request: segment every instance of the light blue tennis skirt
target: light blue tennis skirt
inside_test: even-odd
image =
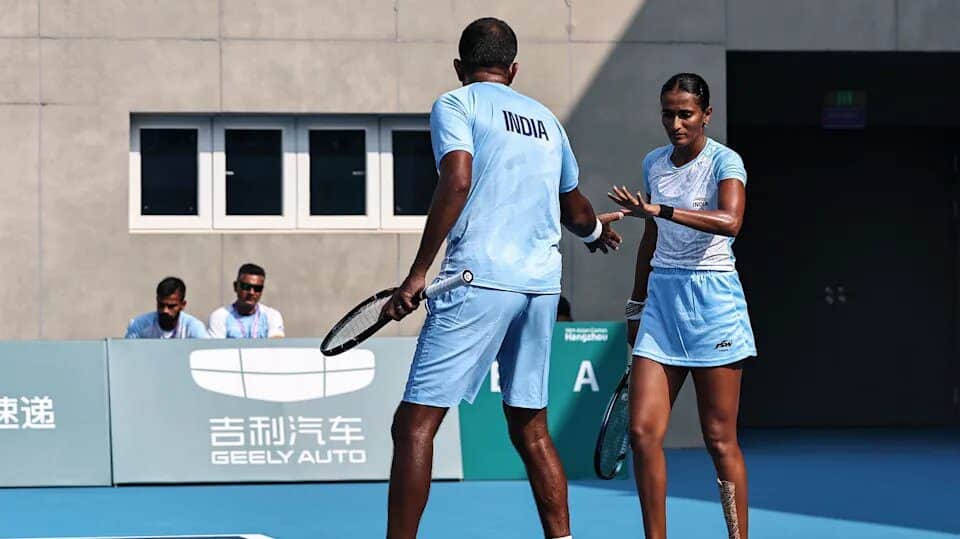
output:
[[[633,352],[634,356],[646,357],[663,364],[692,367],[710,367],[734,363],[757,353],[742,286],[736,271],[698,271],[679,269],[654,268],[648,280],[648,294]]]

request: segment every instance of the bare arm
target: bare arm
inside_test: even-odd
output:
[[[559,195],[561,215],[560,219],[563,226],[579,237],[587,236],[594,231],[596,220],[596,215],[592,206],[588,199],[580,192],[578,188],[573,188],[575,189]]]
[[[598,218],[602,226],[601,236],[593,242],[586,244],[591,253],[598,249],[605,253],[610,249],[618,249],[622,239],[616,231],[612,229],[609,223],[621,219],[624,215],[620,212],[614,212],[597,215],[588,199],[576,188],[568,192],[561,193],[559,198],[561,214],[560,219],[565,228],[581,238],[589,236],[594,232]]]
[[[447,153],[441,160],[437,187],[434,192],[425,227],[417,254],[407,277],[384,308],[383,314],[395,320],[400,320],[419,306],[420,301],[419,296],[425,287],[426,275],[447,235],[459,217],[466,202],[472,182],[472,164],[473,156],[467,151],[457,150]]]
[[[630,298],[639,301],[644,301],[647,296],[647,288],[649,275],[652,270],[651,263],[655,252],[658,235],[658,229],[655,221],[651,220],[644,223],[644,228],[643,235],[639,244],[636,260],[635,278],[633,290]]]
[[[652,268],[651,263],[655,252],[658,235],[658,229],[655,221],[651,219],[645,223],[643,235],[639,244],[636,260],[635,276],[633,289],[630,298],[637,301],[645,301],[647,297],[648,281]],[[627,324],[628,334],[628,341],[630,345],[634,345],[639,327],[639,320],[629,320]]]
[[[746,196],[744,184],[737,179],[729,178],[720,181],[718,189],[718,210],[694,210],[675,208],[670,220],[699,231],[731,237],[735,237],[739,232],[742,224],[745,207]],[[661,217],[662,205],[648,203],[641,193],[632,194],[624,187],[615,187],[608,195],[611,199],[621,205],[625,214],[642,218]]]
[[[446,154],[440,162],[439,180],[432,199],[420,245],[410,273],[424,276],[433,262],[447,235],[461,214],[472,184],[472,165],[473,157],[469,152],[458,150]]]

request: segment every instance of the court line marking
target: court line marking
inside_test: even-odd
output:
[[[210,539],[274,539],[268,536],[260,534],[228,534],[206,535],[155,535],[145,534],[147,535],[129,536],[84,536],[62,537],[45,537],[23,538],[12,538],[15,539],[174,539],[178,538],[201,539],[205,538]]]

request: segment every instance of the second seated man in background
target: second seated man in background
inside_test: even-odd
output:
[[[265,281],[265,270],[256,264],[246,263],[239,268],[237,277],[233,284],[237,299],[234,303],[219,308],[210,315],[209,324],[209,333],[212,338],[259,339],[266,338],[281,338],[285,337],[282,315],[279,311],[260,303]]]

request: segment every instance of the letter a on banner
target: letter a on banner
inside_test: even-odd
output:
[[[584,384],[588,384],[593,392],[599,392],[599,387],[592,364],[588,359],[581,362],[581,363],[573,389],[574,392],[580,392]]]

